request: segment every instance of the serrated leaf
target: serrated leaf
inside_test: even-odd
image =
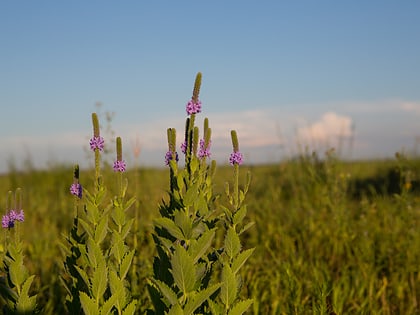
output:
[[[19,297],[16,303],[16,307],[17,311],[22,313],[25,312],[32,312],[35,310],[36,304],[36,296],[29,296],[29,290],[33,281],[35,277],[36,276],[32,275],[24,281]]]
[[[101,218],[99,224],[98,224],[94,233],[94,239],[97,244],[101,243],[104,239],[107,234],[108,230],[108,216],[105,216]]]
[[[180,305],[178,304],[174,305],[173,305],[170,310],[169,309],[168,315],[184,315],[184,313]]]
[[[224,303],[227,309],[232,305],[236,298],[238,292],[236,279],[234,274],[229,266],[230,265],[224,265],[222,271],[222,275],[221,279],[222,279],[221,293],[220,294],[222,302]]]
[[[241,301],[235,304],[231,310],[229,311],[228,315],[241,315],[247,311],[247,310],[253,302],[252,298],[247,300]]]
[[[154,220],[156,226],[161,227],[165,229],[174,237],[181,240],[185,238],[184,237],[182,232],[178,226],[171,220],[168,218],[158,218]]]
[[[176,293],[165,283],[159,280],[154,279],[153,282],[158,288],[163,297],[167,299],[170,305],[174,305],[178,303],[178,299]]]
[[[255,222],[250,222],[244,226],[240,231],[238,234],[239,235],[241,235],[243,233],[255,224]]]
[[[188,293],[194,289],[196,278],[196,272],[194,264],[192,258],[188,254],[184,248],[178,244],[175,248],[175,251],[171,260],[172,271],[172,275],[174,279],[175,283],[178,287],[184,294]]]
[[[16,314],[33,314],[35,310],[36,306],[36,296],[34,296],[30,297],[25,295],[26,296],[20,296],[17,302],[16,303]]]
[[[232,267],[232,271],[235,275],[239,270],[242,266],[243,266],[246,261],[252,254],[254,250],[254,248],[250,248],[252,249],[248,249],[242,252],[233,260]]]
[[[180,210],[174,212],[174,221],[176,225],[180,228],[184,236],[183,239],[189,239],[191,238],[192,226],[192,219],[188,217],[184,211]]]
[[[188,188],[184,196],[183,203],[185,207],[189,207],[193,205],[194,201],[197,197],[198,193],[198,183],[195,184]]]
[[[85,315],[99,315],[99,310],[94,300],[88,296],[85,292],[81,291],[82,292],[79,292],[80,297],[80,301]]]
[[[215,302],[215,301],[209,299],[208,301],[209,307],[211,311],[212,314],[223,314],[224,312],[224,306]]]
[[[233,227],[229,227],[226,234],[224,242],[224,248],[227,255],[232,259],[240,252],[241,247],[240,240],[238,235]]]
[[[29,290],[32,283],[35,277],[35,275],[31,275],[31,276],[27,278],[23,284],[20,295],[29,295]]]
[[[134,221],[134,218],[130,218],[132,219],[126,220],[126,222],[122,229],[121,233],[120,233],[123,239],[125,239],[130,231],[131,229],[131,227]]]
[[[213,239],[215,235],[215,229],[213,229],[207,231],[203,233],[197,241],[191,243],[190,247],[188,250],[188,252],[192,258],[194,263],[195,263],[205,254],[207,250],[211,245]]]
[[[123,281],[119,278],[117,274],[114,270],[110,270],[109,273],[109,283],[111,291],[111,294],[116,296],[116,301],[124,303],[126,295],[125,294],[125,289]]]
[[[86,273],[83,269],[76,265],[74,266],[75,268],[78,272],[82,279],[85,283],[86,286],[90,288],[90,282],[89,278]]]
[[[125,279],[126,275],[130,268],[135,252],[133,249],[132,251],[131,251],[125,255],[121,263],[119,271],[119,275],[120,279]]]
[[[98,300],[103,296],[108,284],[107,269],[105,264],[99,264],[98,268],[93,272],[92,281],[92,287],[91,289],[93,297],[97,300]]]
[[[245,217],[247,213],[247,209],[246,205],[244,205],[234,213],[233,218],[233,225],[236,225],[242,222]]]
[[[136,310],[137,300],[134,300],[130,302],[123,311],[122,314],[123,315],[134,315]]]
[[[103,315],[105,315],[110,314],[112,309],[115,305],[116,299],[117,301],[117,296],[115,295],[111,295],[111,297],[107,300],[105,302],[102,306],[100,310],[100,314]]]
[[[199,292],[192,297],[185,306],[184,309],[184,314],[187,315],[193,314],[195,310],[199,307],[217,290],[221,287],[221,283],[216,284],[210,287]]]
[[[9,266],[9,275],[12,282],[15,286],[19,286],[20,287],[27,277],[28,276],[28,272],[26,268],[23,264],[22,257],[21,257],[16,260],[17,261],[12,261]]]

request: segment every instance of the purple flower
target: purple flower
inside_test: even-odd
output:
[[[192,99],[187,103],[186,107],[186,111],[188,115],[200,113],[201,111],[201,101],[199,100],[196,101],[198,102],[194,102]]]
[[[243,161],[243,156],[241,152],[237,151],[235,152],[231,153],[229,160],[232,166],[236,164],[241,165]]]
[[[206,147],[204,138],[200,140],[200,148],[198,153],[198,157],[201,159],[206,157],[210,157],[211,153],[210,152],[211,141],[210,140],[207,146],[208,147]]]
[[[165,157],[165,164],[168,165],[169,165],[170,162],[173,158],[173,152],[169,150],[169,151],[166,152]],[[175,152],[175,157],[177,163],[179,160],[178,154],[179,153]]]
[[[181,145],[181,151],[185,154],[186,154],[187,148],[187,144],[185,140]]]
[[[73,183],[70,187],[70,191],[72,195],[77,196],[80,200],[82,197],[82,186],[78,183]]]
[[[90,139],[90,147],[92,151],[95,151],[97,148],[99,151],[103,151],[104,147],[104,140],[101,136],[95,137],[94,135],[94,137]]]
[[[15,224],[15,221],[18,221],[23,222],[24,220],[24,211],[22,210],[21,209],[18,213],[16,210],[12,210],[7,214],[2,216],[2,227],[5,228],[13,228]]]
[[[3,214],[2,221],[2,227],[5,228],[13,228],[14,226],[14,220],[11,220],[8,214],[4,215]]]
[[[11,210],[9,214],[9,216],[10,220],[23,222],[24,220],[24,211],[22,210],[19,211],[21,212],[14,211],[16,210]]]
[[[113,168],[115,172],[125,172],[126,168],[126,164],[124,160],[116,160],[113,165]]]

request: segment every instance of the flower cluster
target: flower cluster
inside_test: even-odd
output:
[[[239,165],[241,165],[243,161],[243,157],[242,153],[238,151],[233,151],[230,156],[229,161],[232,166],[236,164]]]
[[[11,210],[8,214],[2,216],[2,227],[5,228],[13,228],[15,224],[16,221],[24,222],[24,212],[25,211],[21,210],[19,212],[15,210]]]
[[[210,154],[211,139],[209,142],[207,146],[206,147],[205,141],[206,140],[202,139],[200,141],[200,148],[198,153],[198,157],[201,159],[206,157],[210,157],[211,153]]]
[[[201,111],[201,101],[199,100],[198,99],[195,103],[192,99],[187,103],[186,107],[186,111],[188,115],[200,113]]]
[[[126,170],[126,164],[124,160],[116,160],[115,162],[114,160],[113,168],[115,172],[125,172]]]
[[[72,195],[77,196],[80,200],[82,197],[82,186],[78,183],[77,182],[73,183],[70,187],[70,191]]]
[[[170,150],[166,152],[165,157],[165,164],[168,165],[169,165],[170,162],[173,158],[173,152],[171,151]],[[177,163],[179,160],[178,153],[176,152],[174,152],[175,154],[175,159]]]
[[[92,151],[95,151],[97,148],[99,151],[103,151],[104,147],[104,139],[100,136],[94,136],[94,137],[90,139],[90,147]]]
[[[186,154],[187,148],[187,144],[185,140],[181,145],[181,150],[183,154]]]

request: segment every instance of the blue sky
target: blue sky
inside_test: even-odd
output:
[[[1,1],[0,6],[0,148],[0,171],[6,171],[12,159],[19,168],[28,157],[37,168],[59,163],[88,165],[86,149],[91,132],[91,112],[96,110],[95,103],[102,102],[101,112],[115,112],[111,128],[123,138],[124,155],[129,164],[134,163],[133,146],[137,139],[141,146],[140,165],[162,165],[166,146],[166,128],[175,127],[182,134],[186,115],[184,106],[190,97],[196,72],[203,72],[201,95],[203,111],[198,120],[208,117],[213,131],[213,158],[225,164],[230,151],[230,129],[237,129],[241,148],[249,163],[269,162],[296,155],[300,146],[321,151],[330,146],[341,147],[341,155],[346,158],[392,157],[397,150],[414,150],[416,137],[420,135],[420,18],[420,2],[416,1],[258,1]]]

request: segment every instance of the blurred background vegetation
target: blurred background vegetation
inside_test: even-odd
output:
[[[243,182],[248,169],[252,175],[251,187],[247,198],[249,219],[256,225],[246,232],[243,243],[246,248],[257,247],[243,271],[244,283],[243,292],[255,298],[251,313],[257,314],[420,314],[420,187],[419,183],[420,159],[408,159],[399,153],[394,160],[349,162],[338,160],[332,150],[321,157],[315,154],[303,154],[291,160],[272,165],[246,166],[240,168]],[[63,313],[65,293],[59,280],[63,272],[62,255],[59,244],[69,232],[73,216],[73,197],[69,192],[73,174],[72,167],[55,165],[44,171],[31,169],[29,163],[26,171],[18,171],[12,168],[0,177],[0,203],[5,206],[7,191],[23,188],[25,221],[19,227],[25,245],[26,265],[36,277],[34,289],[38,291],[38,302],[43,314]],[[129,182],[128,196],[136,196],[137,201],[130,211],[132,216],[137,218],[131,240],[137,251],[134,267],[130,275],[134,294],[140,301],[139,315],[151,305],[146,290],[147,277],[151,275],[154,250],[152,238],[153,220],[158,214],[158,204],[165,198],[169,183],[168,169],[134,168],[125,174]],[[224,183],[232,178],[232,169],[227,166],[220,166],[215,177],[215,191],[223,197]],[[117,189],[113,172],[109,166],[103,170],[104,182],[108,189],[108,197],[112,198]],[[89,189],[93,183],[93,171],[81,169],[79,182]]]

